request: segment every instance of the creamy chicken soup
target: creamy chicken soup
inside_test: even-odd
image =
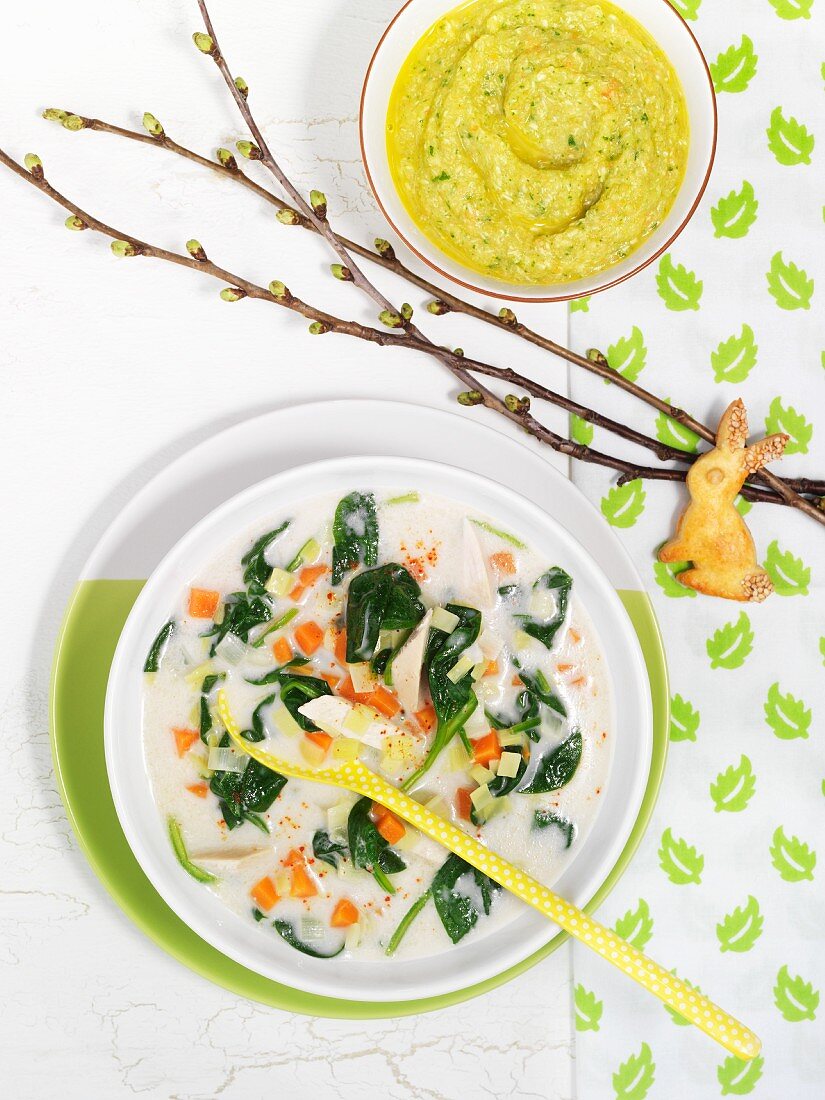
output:
[[[247,738],[282,758],[316,766],[358,758],[550,886],[574,859],[599,809],[609,774],[613,732],[610,679],[598,637],[576,594],[575,578],[489,518],[430,494],[365,490],[311,500],[263,530],[246,531],[203,566],[170,614],[146,657],[143,721],[145,759],[154,795],[181,866],[245,921],[259,922],[260,932],[315,957],[431,956],[470,936],[482,936],[519,915],[522,904],[459,859],[370,801],[321,784],[283,778],[234,748],[216,710],[220,692]]]

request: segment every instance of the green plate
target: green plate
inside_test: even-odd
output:
[[[356,1019],[389,1018],[443,1008],[493,989],[530,968],[560,946],[567,937],[562,932],[521,963],[484,982],[438,997],[395,1002],[360,1002],[329,998],[296,990],[263,977],[233,961],[199,938],[162,900],[137,863],[121,830],[109,789],[103,745],[104,702],[110,665],[121,631],[144,580],[84,580],[77,586],[66,612],[55,654],[50,699],[50,736],[58,784],[72,826],[95,873],[124,912],[160,947],[196,972],[238,995],[282,1009],[314,1016]],[[633,831],[613,869],[586,908],[592,912],[618,881],[642,838],[659,791],[668,744],[669,698],[666,666],[660,634],[648,596],[640,591],[618,590],[639,638],[651,687],[653,714],[653,750],[647,787]]]

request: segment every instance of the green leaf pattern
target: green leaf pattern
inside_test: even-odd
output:
[[[589,468],[581,479],[637,559],[663,627],[672,677],[666,780],[651,827],[612,914],[614,930],[639,948],[667,960],[663,937],[673,939],[682,978],[692,978],[760,1032],[765,1050],[749,1063],[704,1045],[709,1058],[693,1058],[689,1025],[671,1009],[635,1013],[622,978],[575,948],[578,1070],[581,1099],[689,1096],[819,1097],[825,924],[820,919],[822,880],[817,861],[825,803],[821,699],[825,697],[825,620],[822,615],[825,549],[804,516],[736,498],[735,505],[751,526],[759,559],[777,589],[765,607],[713,601],[678,583],[686,563],[659,563],[654,552],[684,505],[684,488],[644,482],[632,490]],[[711,422],[732,398],[742,395],[750,411],[753,435],[787,434],[786,461],[770,469],[789,477],[824,476],[825,442],[818,424],[825,413],[825,349],[821,300],[825,266],[824,122],[825,98],[825,0],[743,0],[739,5],[673,0],[672,6],[691,23],[709,61],[721,119],[717,163],[703,204],[675,245],[626,286],[596,295],[572,318],[574,347],[604,347],[611,367],[662,396],[672,393]],[[654,411],[646,429],[665,445],[691,453],[706,446]],[[608,411],[624,409],[628,396],[609,389]],[[575,375],[573,397],[590,392]]]

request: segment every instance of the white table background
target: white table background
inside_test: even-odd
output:
[[[77,574],[100,535],[136,490],[173,458],[217,430],[275,406],[320,397],[379,395],[448,407],[454,390],[446,373],[426,360],[337,338],[310,339],[301,321],[256,303],[222,304],[218,284],[147,260],[117,261],[99,236],[64,231],[64,213],[6,172],[0,176],[0,375],[3,385],[0,575],[6,578],[0,664],[0,734],[7,761],[0,811],[0,1054],[4,1094],[24,1100],[58,1094],[66,1100],[122,1096],[194,1098],[408,1097],[567,1100],[574,1091],[568,950],[563,949],[518,980],[467,1005],[412,1019],[359,1023],[305,1019],[246,1002],[193,975],[141,935],[114,905],[78,850],[54,784],[48,738],[48,679],[55,635]],[[195,235],[214,258],[264,284],[275,277],[350,315],[369,318],[355,290],[320,275],[330,257],[309,235],[283,229],[253,197],[166,153],[93,133],[72,134],[38,117],[44,107],[57,106],[138,128],[143,110],[154,112],[172,136],[206,153],[243,135],[213,66],[193,49],[188,36],[200,26],[194,0],[43,1],[4,11],[4,63],[0,87],[0,144],[15,157],[38,151],[53,184],[109,222],[173,249]],[[306,0],[299,6],[250,0],[213,0],[212,9],[227,56],[251,86],[258,118],[300,185],[328,191],[337,225],[367,239],[385,232],[364,184],[357,144],[357,100],[365,62],[398,0]],[[482,348],[492,357],[512,343],[492,332],[450,317],[433,323],[443,339]],[[540,327],[565,322],[548,310],[530,318]]]

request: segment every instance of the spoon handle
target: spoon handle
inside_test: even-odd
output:
[[[761,1042],[753,1032],[714,1003],[587,914],[493,852],[457,826],[433,813],[359,762],[339,769],[343,784],[375,800],[523,900],[646,989],[739,1058],[748,1061],[760,1053]]]

